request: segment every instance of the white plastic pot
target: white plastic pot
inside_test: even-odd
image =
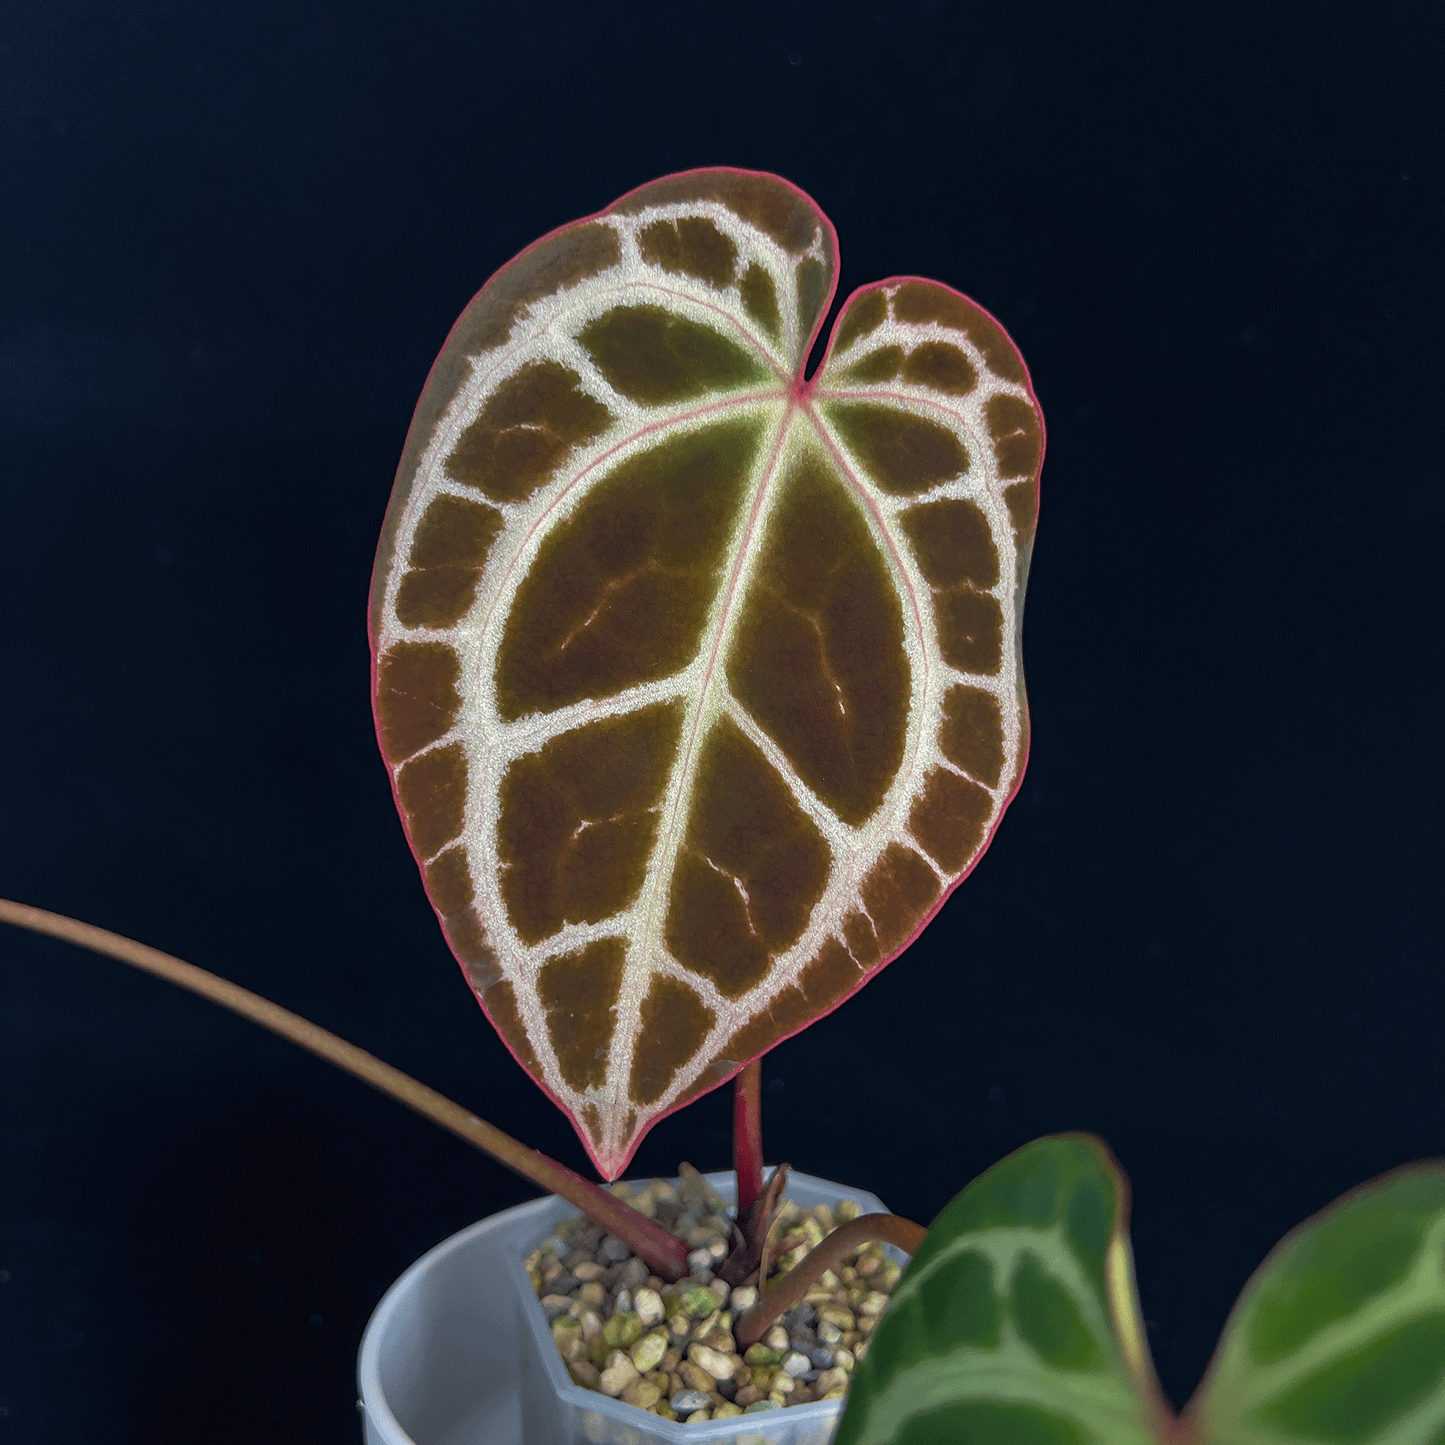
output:
[[[577,1210],[563,1200],[549,1196],[492,1216],[445,1240],[410,1267],[387,1292],[371,1318],[362,1341],[358,1373],[366,1445],[680,1445],[829,1445],[842,1412],[843,1401],[825,1401],[689,1426],[657,1417],[572,1383],[523,1268],[523,1257]],[[784,1194],[804,1207],[854,1198],[865,1213],[885,1211],[877,1196],[794,1172]],[[729,1202],[735,1197],[732,1173],[708,1174],[709,1183]]]

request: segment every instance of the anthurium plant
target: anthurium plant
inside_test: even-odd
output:
[[[809,367],[838,283],[837,235],[812,200],[776,176],[716,168],[663,178],[540,240],[495,274],[455,324],[418,402],[383,528],[370,602],[375,721],[402,821],[442,929],[480,1006],[518,1062],[567,1114],[604,1181],[617,1180],[652,1125],[709,1089],[734,1081],[737,1214],[717,1278],[750,1293],[735,1339],[749,1347],[862,1245],[882,1240],[915,1256],[858,1363],[840,1440],[1027,1442],[1357,1440],[1445,1442],[1445,1170],[1421,1168],[1371,1187],[1286,1241],[1245,1294],[1200,1402],[1176,1422],[1154,1382],[1133,1292],[1124,1179],[1099,1143],[1076,1135],[1031,1144],[970,1185],[929,1230],[890,1215],[854,1218],[770,1282],[771,1230],[787,1171],[763,1171],[758,1059],[839,1004],[906,948],[984,852],[1021,780],[1029,747],[1020,627],[1044,444],[1043,419],[1020,353],[989,313],[942,283],[905,276],[861,286],[837,310],[818,366]],[[142,945],[22,905],[0,904],[0,916],[124,958],[245,1013],[398,1097],[588,1214],[666,1283],[689,1276],[688,1245],[617,1194],[552,1162],[385,1064],[267,1001]]]

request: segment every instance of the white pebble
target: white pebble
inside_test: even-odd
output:
[[[607,1366],[601,1371],[599,1384],[603,1393],[616,1398],[631,1381],[638,1378],[638,1372],[629,1356],[619,1350],[615,1350],[609,1355]]]
[[[668,1337],[659,1331],[645,1335],[633,1345],[629,1353],[635,1367],[640,1373],[645,1374],[657,1368],[663,1359],[669,1344]]]
[[[693,1342],[688,1348],[687,1358],[715,1380],[724,1380],[732,1378],[735,1368],[735,1363],[732,1357],[708,1346]]]
[[[637,1291],[633,1305],[634,1310],[643,1326],[649,1327],[661,1321],[664,1317],[664,1305],[660,1294],[655,1290],[643,1287]]]
[[[796,1351],[792,1351],[783,1357],[779,1367],[788,1375],[797,1378],[813,1367],[811,1362],[806,1355]]]

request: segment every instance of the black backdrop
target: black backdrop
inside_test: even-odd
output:
[[[1442,12],[1431,4],[1024,5],[895,0],[848,8],[636,6],[10,0],[0,50],[0,481],[3,503],[0,891],[140,937],[267,994],[371,1049],[579,1169],[588,1166],[568,1127],[495,1040],[449,959],[405,848],[371,732],[364,611],[373,547],[415,397],[454,316],[492,270],[537,236],[666,171],[720,162],[778,171],[811,192],[839,227],[843,288],[909,271],[954,283],[1000,316],[1030,363],[1050,428],[1024,646],[1035,737],[1028,777],[989,854],[918,945],[850,1003],[764,1060],[768,1157],[868,1188],[923,1222],[991,1161],[1042,1132],[1091,1128],[1109,1139],[1133,1181],[1140,1288],[1165,1389],[1184,1401],[1247,1274],[1286,1229],[1365,1177],[1445,1149],[1440,903],[1442,420]],[[366,1317],[393,1276],[440,1237],[535,1191],[445,1134],[251,1026],[118,965],[8,931],[0,939],[0,1439],[21,1442],[358,1442],[353,1357]],[[663,1123],[640,1149],[639,1172],[727,1162],[726,1090]]]

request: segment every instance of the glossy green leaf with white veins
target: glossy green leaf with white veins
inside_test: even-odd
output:
[[[974,1181],[943,1210],[904,1274],[858,1368],[835,1445],[1129,1445],[1155,1445],[1170,1414],[1154,1378],[1138,1306],[1128,1234],[1128,1185],[1104,1145],[1088,1135],[1065,1135],[1037,1140],[1012,1154]]]
[[[839,1003],[906,946],[983,851],[1021,777],[1028,744],[1019,632],[1044,435],[1023,361],[993,318],[945,285],[908,278],[863,287],[843,307],[818,377],[803,369],[836,287],[834,228],[804,194],[772,175],[713,169],[664,178],[541,240],[497,273],[457,321],[418,404],[383,531],[371,601],[377,727],[405,825],[448,939],[485,1011],[517,1058],[570,1115],[599,1170],[614,1178],[654,1122]]]
[[[1239,1297],[1204,1383],[1178,1420],[1159,1391],[1139,1313],[1128,1236],[1128,1185],[1103,1143],[1085,1134],[1037,1139],[971,1182],[941,1213],[903,1275],[858,1367],[835,1445],[1445,1445],[1445,1164],[1416,1164],[1360,1187],[1292,1232],[1269,1256]]]
[[[1414,1164],[1359,1188],[1289,1234],[1254,1275],[1232,1313],[1206,1381],[1186,1415],[1188,1436],[1215,1445],[1445,1445],[1445,1164]]]

